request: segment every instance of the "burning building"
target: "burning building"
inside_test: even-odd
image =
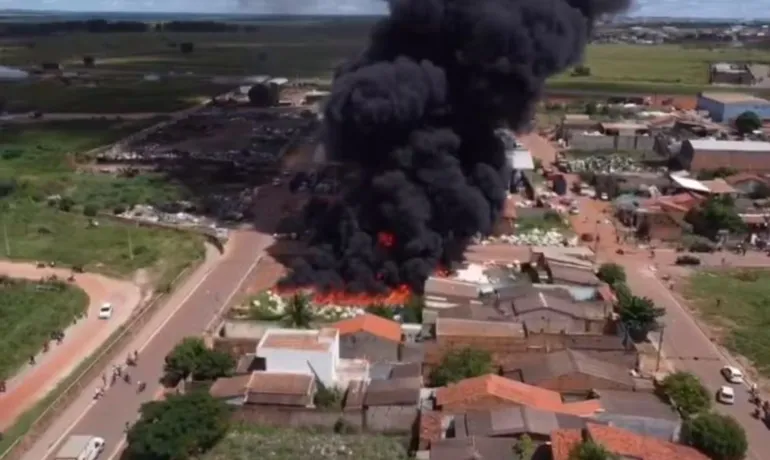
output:
[[[293,262],[281,288],[312,286],[318,291],[368,292],[384,295],[401,285],[419,293],[436,267],[461,260],[466,245],[474,236],[491,232],[505,201],[508,169],[504,144],[495,133],[498,128],[520,129],[529,123],[546,78],[579,63],[594,20],[600,15],[625,10],[630,0],[389,0],[390,14],[375,26],[368,48],[357,58],[339,68],[324,113],[326,155],[330,160],[343,162],[358,170],[358,180],[348,185],[342,200],[319,206],[307,228],[314,228],[308,254]]]

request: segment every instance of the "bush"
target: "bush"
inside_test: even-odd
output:
[[[683,416],[690,417],[700,413],[705,413],[711,408],[712,400],[712,396],[696,375],[686,372],[680,371],[669,375],[662,381],[659,388],[659,392],[672,401]]]
[[[75,203],[74,202],[71,198],[67,197],[62,197],[58,202],[58,207],[61,211],[66,212],[72,211],[71,210]]]
[[[98,212],[98,207],[92,204],[88,204],[84,206],[83,213],[85,216],[92,217],[96,216]]]
[[[485,350],[467,348],[463,349],[449,351],[444,357],[438,367],[434,369],[430,376],[431,385],[435,387],[444,386],[468,378],[480,376],[493,372],[493,361],[490,353]]]
[[[690,255],[685,255],[681,256],[678,256],[675,261],[676,265],[685,265],[696,266],[700,265],[701,261],[698,257]]]

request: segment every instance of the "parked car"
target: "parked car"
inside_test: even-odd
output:
[[[98,315],[99,320],[100,319],[110,319],[112,315],[113,311],[113,306],[109,303],[104,303],[100,308]]]
[[[690,255],[683,255],[676,258],[675,265],[685,265],[696,266],[700,265],[701,261],[698,257]]]
[[[721,387],[717,394],[717,401],[726,404],[732,405],[735,401],[735,392],[733,388],[726,385]]]
[[[721,369],[721,373],[727,381],[733,384],[743,384],[744,380],[744,377],[740,369],[733,366],[725,366]]]

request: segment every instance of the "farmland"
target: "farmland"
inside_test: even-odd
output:
[[[76,287],[60,283],[42,283],[0,278],[0,328],[0,347],[3,351],[0,355],[0,379],[8,378],[31,356],[37,354],[44,343],[50,340],[52,332],[63,330],[72,323],[77,316],[84,313],[88,302],[85,292]]]
[[[15,126],[0,133],[0,204],[3,210],[0,221],[8,238],[2,255],[15,259],[55,261],[69,266],[78,265],[88,270],[103,272],[118,276],[125,276],[142,267],[157,267],[159,277],[171,276],[203,254],[200,239],[189,235],[149,228],[128,226],[94,215],[101,212],[109,213],[118,207],[177,199],[183,195],[182,189],[156,175],[128,177],[100,176],[76,172],[78,153],[117,139],[153,121],[143,123],[87,120]]]
[[[370,435],[344,435],[293,429],[278,429],[256,426],[243,426],[234,429],[213,449],[204,456],[202,460],[253,460],[269,458],[275,460],[314,460],[318,459],[333,460],[351,459],[368,460],[405,460],[409,457],[408,452],[401,439],[390,437]]]

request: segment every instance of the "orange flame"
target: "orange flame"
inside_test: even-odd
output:
[[[390,233],[386,232],[379,232],[377,236],[378,240],[378,243],[382,246],[386,248],[390,248],[394,246],[396,239],[394,235]]]
[[[451,274],[450,270],[449,270],[441,265],[439,265],[435,270],[434,275],[438,277],[449,277]]]
[[[365,307],[374,304],[379,304],[389,306],[399,306],[407,303],[412,295],[412,293],[408,286],[402,285],[385,294],[351,293],[342,291],[318,292],[312,289],[303,288],[283,290],[276,290],[277,294],[283,297],[287,297],[299,293],[303,293],[310,296],[311,302],[316,305],[332,305],[346,307]]]

